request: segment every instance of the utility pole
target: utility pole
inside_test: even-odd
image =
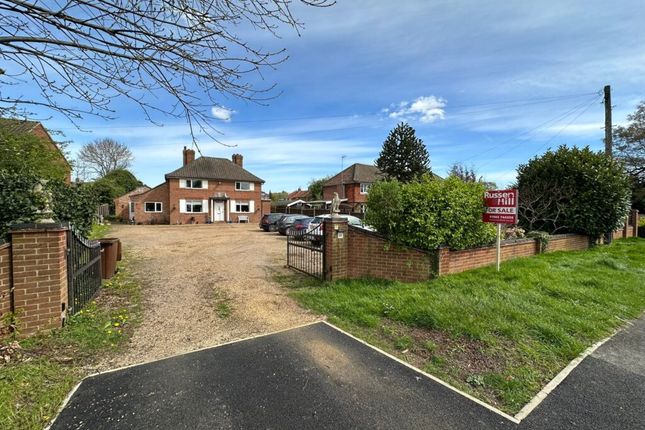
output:
[[[611,89],[609,84],[604,87],[604,96],[605,118],[605,155],[612,157],[612,117],[611,94]],[[613,237],[613,233],[608,231],[605,235],[605,244],[611,244]]]
[[[605,154],[611,157],[612,155],[612,117],[611,94],[611,89],[609,84],[604,87],[604,96],[605,118]]]

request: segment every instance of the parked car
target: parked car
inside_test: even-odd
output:
[[[278,230],[279,234],[283,235],[287,235],[287,230],[293,225],[296,220],[306,218],[310,218],[305,215],[299,215],[287,214],[280,218],[280,219],[277,223]]]
[[[259,225],[260,229],[273,232],[277,230],[277,223],[280,218],[286,214],[280,213],[271,213],[263,215],[261,219]]]
[[[332,217],[328,214],[317,216],[311,221],[307,229],[306,238],[318,246],[321,243],[323,231],[323,220]],[[351,215],[339,214],[338,216],[341,218],[347,219],[349,225],[360,227],[364,227],[361,219]]]
[[[309,225],[314,218],[312,217],[304,217],[306,218],[301,218],[294,221],[293,225],[287,230],[287,235],[291,236],[297,240],[302,240],[308,229]]]

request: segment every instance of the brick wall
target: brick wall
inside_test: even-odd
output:
[[[55,225],[51,227],[31,227],[11,231],[11,269],[14,293],[14,309],[19,321],[19,330],[22,335],[28,335],[41,330],[61,327],[63,320],[63,309],[67,308],[66,229]]]
[[[7,328],[5,323],[7,323],[6,318],[11,311],[11,245],[8,243],[2,243],[0,246],[0,335],[7,334]]]
[[[261,200],[261,212],[260,216],[271,213],[271,199]]]
[[[447,248],[440,248],[440,255],[439,274],[442,275],[461,272],[490,265],[496,263],[496,246],[484,247],[453,251]],[[501,261],[506,261],[515,258],[536,255],[539,251],[539,245],[535,239],[518,239],[520,240],[506,241],[502,242],[501,247]]]
[[[426,280],[432,277],[461,272],[495,264],[496,260],[496,245],[463,250],[438,249],[436,253],[398,246],[374,233],[359,228],[348,226],[346,221],[325,221],[325,279],[330,280],[370,277],[408,282],[414,282]],[[515,258],[532,256],[541,253],[538,239],[516,239],[502,242],[500,247],[501,261],[507,261]],[[546,252],[586,250],[592,245],[587,236],[576,234],[551,235]],[[637,212],[632,212],[629,222],[624,229],[615,232],[615,238],[636,236],[639,217]],[[342,239],[337,235],[338,231],[342,232]]]
[[[559,235],[555,235],[551,236],[547,247],[546,252],[565,251],[575,251],[588,249],[590,246],[590,241],[587,236],[575,234],[563,234]]]
[[[354,227],[349,227],[348,237],[347,274],[348,278],[357,278],[370,277],[382,279],[398,280],[405,282],[413,282],[427,280],[433,277],[435,254],[411,248],[397,246],[373,233]]]

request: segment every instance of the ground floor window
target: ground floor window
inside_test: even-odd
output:
[[[145,202],[145,212],[162,212],[162,202]]]
[[[203,202],[201,201],[193,201],[187,200],[186,203],[186,212],[195,213],[202,213],[203,211]]]
[[[247,201],[236,201],[235,206],[235,211],[238,212],[246,213],[250,212],[250,203]]]

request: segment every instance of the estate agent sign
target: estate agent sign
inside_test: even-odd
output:
[[[484,196],[485,210],[483,214],[483,221],[497,224],[497,271],[500,271],[501,251],[501,224],[517,224],[518,204],[518,192],[515,188],[509,190],[490,190],[486,191]]]
[[[490,190],[485,192],[484,198],[486,210],[483,216],[483,221],[486,222],[500,224],[517,224],[517,216],[518,194],[516,189],[511,189],[509,190]]]

